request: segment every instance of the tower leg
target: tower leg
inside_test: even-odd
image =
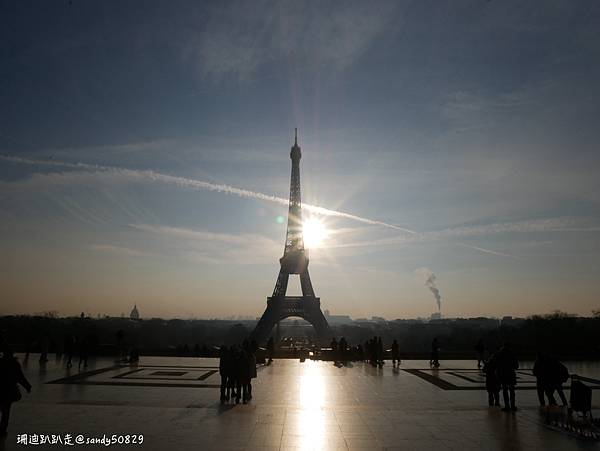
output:
[[[333,337],[333,333],[325,317],[320,308],[320,305],[316,304],[314,307],[309,309],[303,317],[306,321],[310,322],[315,330],[319,344],[322,345],[327,345]]]
[[[282,297],[286,295],[289,278],[289,274],[285,272],[281,269],[279,273],[273,293],[272,297]]]
[[[304,297],[314,298],[315,296],[308,270],[307,268],[303,273],[300,274],[301,289]]]

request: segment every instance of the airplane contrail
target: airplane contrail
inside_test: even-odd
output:
[[[255,199],[279,204],[285,206],[289,206],[289,199],[232,186],[165,174],[151,170],[136,170],[111,166],[106,166],[79,162],[74,163],[57,160],[48,160],[32,159],[0,154],[0,159],[14,163],[32,165],[43,165],[47,166],[86,170],[94,172],[103,172],[135,178],[148,179],[185,188],[221,192],[245,198]],[[380,226],[400,231],[415,237],[421,237],[422,233],[382,221],[370,219],[349,213],[303,203],[302,208],[318,215],[344,218],[366,224]],[[461,246],[473,249],[481,252],[498,256],[515,258],[515,256],[463,243],[454,243]]]
[[[151,170],[135,170],[117,167],[83,163],[74,163],[56,160],[47,160],[33,159],[4,155],[0,155],[1,159],[15,163],[31,165],[43,165],[47,166],[86,170],[96,172],[107,172],[112,174],[123,175],[134,178],[142,178],[191,189],[214,191],[235,195],[240,197],[261,200],[286,206],[290,203],[288,199],[224,184],[218,184],[190,178],[169,175]],[[344,218],[371,225],[381,226],[411,234],[416,234],[418,232],[382,221],[371,219],[340,211],[328,209],[323,207],[303,203],[302,208],[318,215]]]
[[[519,259],[520,257],[516,255],[507,254],[476,246],[467,244],[460,242],[454,242],[454,244],[473,249],[481,252],[490,254],[503,257],[514,258]]]

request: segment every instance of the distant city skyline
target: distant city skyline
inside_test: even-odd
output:
[[[143,9],[131,3],[1,3],[0,8],[0,192],[0,315],[58,310],[60,316],[89,312],[120,316],[137,304],[142,317],[260,317],[278,271],[286,230],[290,164],[289,153],[295,127],[299,128],[303,202],[317,207],[305,215],[322,226],[310,251],[311,277],[324,310],[359,318],[427,318],[440,307],[443,317],[524,316],[560,310],[586,316],[600,307],[600,130],[597,125],[600,118],[600,3],[592,1],[466,2],[258,2],[144,3]],[[291,281],[292,294],[301,290]]]

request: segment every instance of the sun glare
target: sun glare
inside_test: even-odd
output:
[[[303,221],[303,233],[304,243],[307,248],[316,248],[321,247],[328,234],[328,231],[323,222],[315,218],[311,218]]]

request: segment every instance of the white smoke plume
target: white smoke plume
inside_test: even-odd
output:
[[[201,190],[215,191],[237,196],[265,201],[287,206],[289,199],[223,184],[218,184],[194,179],[163,174],[152,170],[135,170],[117,167],[80,163],[73,163],[50,159],[44,160],[23,158],[14,156],[0,155],[0,159],[15,163],[31,165],[38,165],[84,170],[95,172],[104,172],[140,179],[145,179],[178,186],[183,188]],[[322,207],[303,203],[302,208],[318,215],[339,217],[371,225],[378,225],[411,234],[416,234],[417,232],[392,224]]]
[[[441,295],[439,290],[436,285],[436,277],[434,273],[430,269],[426,267],[422,267],[415,270],[415,274],[424,280],[425,285],[427,286],[434,296],[438,309],[438,311],[441,311]]]

